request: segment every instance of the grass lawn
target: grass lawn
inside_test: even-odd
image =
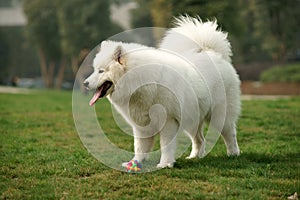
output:
[[[0,199],[284,199],[296,192],[300,193],[300,97],[282,100],[252,100],[243,102],[243,112],[238,127],[238,139],[242,154],[237,158],[227,158],[225,146],[221,139],[206,158],[193,160],[178,159],[174,169],[165,169],[149,173],[133,174],[117,171],[105,166],[88,153],[82,144],[75,130],[72,114],[72,99],[71,92],[47,91],[37,91],[30,94],[0,94]],[[101,100],[97,104],[105,110],[106,118],[101,118],[102,123],[107,124],[108,135],[119,131],[111,121],[110,106],[106,100]],[[120,138],[116,142],[125,148],[132,148],[132,139],[128,139],[129,136],[120,134]]]

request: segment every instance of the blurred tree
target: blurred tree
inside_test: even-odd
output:
[[[121,31],[122,29],[110,20],[110,1],[98,1],[96,0],[87,2],[86,0],[66,0],[64,1],[59,1],[58,14],[60,32],[62,39],[61,41],[63,52],[71,58],[72,68],[74,73],[76,73],[78,69],[80,63],[79,55],[80,55],[96,46],[101,41],[105,39],[114,33]]]
[[[0,77],[0,84],[11,84],[12,77],[17,76],[34,77],[38,74],[40,74],[40,69],[41,68],[37,67],[39,62],[36,53],[35,48],[32,48],[32,44],[29,45],[24,34],[24,28],[17,26],[11,26],[7,27],[0,27],[0,72],[1,70]]]
[[[299,48],[300,20],[299,22],[300,14],[299,10],[300,6],[300,1],[292,0],[226,0],[171,0],[167,1],[159,0],[151,0],[149,4],[149,8],[154,26],[159,26],[168,27],[173,16],[188,14],[192,16],[200,16],[202,20],[211,20],[216,18],[222,30],[229,32],[229,38],[232,44],[234,52],[234,61],[241,62],[260,61],[271,60],[277,62],[282,62],[286,60],[289,52],[294,51]]]
[[[138,4],[137,8],[132,10],[131,13],[131,25],[133,28],[146,27],[150,27],[154,26],[152,20],[150,9],[149,10],[150,5],[150,1],[146,0],[136,0],[134,1]]]
[[[193,16],[198,16],[204,21],[209,20],[213,20],[217,19],[218,24],[222,30],[230,33],[228,35],[234,50],[237,49],[234,47],[240,47],[238,42],[240,37],[244,36],[246,29],[246,25],[243,20],[241,16],[241,3],[237,0],[226,0],[228,1],[220,0],[173,0],[173,12],[174,16],[186,14]],[[237,56],[236,52],[234,52],[234,60],[236,60]],[[242,58],[238,57],[241,61]]]
[[[150,4],[151,7],[150,8],[153,24],[154,26],[159,27],[169,27],[170,23],[168,23],[172,20],[173,14],[172,9],[173,11],[173,6],[172,1],[158,0],[152,0]]]
[[[7,66],[9,65],[9,53],[10,49],[9,48],[9,44],[5,36],[6,36],[0,28],[0,30],[0,63],[1,74],[0,79],[0,85],[3,80],[3,79],[9,75],[8,68]]]
[[[173,14],[172,12],[173,6],[172,1],[158,0],[152,0],[150,4],[150,10],[152,18],[153,24],[156,27],[162,27],[166,28],[170,26],[170,23],[169,23],[172,19],[173,18]],[[154,29],[154,37],[156,41],[160,41],[164,34],[163,32],[162,32],[158,29]]]
[[[115,1],[100,1],[96,0],[87,2],[86,0],[67,0],[63,1],[57,0],[50,1],[40,0],[24,0],[24,10],[28,20],[27,31],[28,29],[28,35],[32,42],[36,44],[41,65],[41,71],[47,87],[52,87],[54,83],[54,75],[57,70],[56,80],[56,88],[61,86],[67,64],[71,62],[72,70],[75,75],[79,66],[86,54],[101,41],[105,39],[112,34],[121,31],[120,27],[112,23],[110,19],[110,3]]]
[[[136,4],[137,4],[137,8],[131,10],[131,27],[135,28],[148,27],[153,27],[156,25],[154,25],[152,17],[150,8],[152,4],[152,2],[147,0],[135,0]],[[138,32],[140,37],[139,37],[141,41],[139,41],[138,36],[137,36],[133,34],[131,35],[132,39],[131,40],[135,42],[138,42],[145,45],[152,46],[156,46],[158,42],[157,42],[159,38],[154,36],[156,36],[160,32],[156,32],[155,33],[156,29],[147,29],[141,30],[141,29],[138,31],[134,33]]]
[[[61,40],[59,32],[58,21],[56,10],[57,9],[55,1],[33,0],[25,0],[23,5],[24,7],[24,11],[27,17],[28,22],[27,29],[27,34],[30,40],[37,46],[37,50],[40,61],[41,71],[46,87],[54,87],[54,79],[55,67],[63,60],[61,48],[60,44]],[[64,65],[60,67],[60,73],[63,74]],[[62,65],[65,63],[62,61]]]
[[[266,25],[266,21],[261,19],[268,19],[261,7],[257,4],[256,0],[240,0],[239,3],[240,4],[239,17],[241,18],[243,23],[240,26],[241,29],[243,29],[243,34],[233,38],[233,46],[236,51],[235,57],[238,62],[249,63],[247,62],[260,61],[258,62],[264,61],[272,59],[271,58],[268,52],[263,47],[264,40],[265,36],[269,35],[269,31]]]
[[[228,1],[220,0],[173,0],[173,14],[176,16],[184,14],[188,14],[192,16],[199,16],[204,21],[208,19],[211,20],[217,19],[219,24],[224,30],[232,32],[237,35],[242,33],[243,29],[240,29],[241,24],[241,20],[239,17],[239,8],[240,10],[239,4],[237,0],[226,0]]]
[[[296,41],[300,34],[300,1],[292,0],[271,0],[273,1],[265,0],[260,1],[256,0],[258,5],[259,5],[263,8],[260,10],[265,12],[266,20],[262,20],[266,22],[266,26],[269,30],[270,35],[268,35],[265,39],[264,47],[269,48],[271,52],[270,52],[274,61],[285,62],[287,58],[288,51],[292,51],[299,47]]]
[[[286,62],[287,58],[288,52],[292,52],[299,48],[299,43],[296,42],[299,37],[300,31],[300,20],[299,22],[300,14],[299,9],[300,5],[300,1],[288,0],[285,1],[281,0],[267,1],[269,0],[240,0],[240,16],[244,23],[242,26],[244,30],[244,34],[237,38],[235,42],[240,55],[243,57],[242,62],[261,61]]]

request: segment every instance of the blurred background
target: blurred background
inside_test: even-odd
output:
[[[162,0],[50,0],[0,0],[0,85],[34,88],[45,88],[72,89],[76,73],[80,65],[88,53],[103,40],[125,30],[141,27],[172,27],[173,16],[177,16],[181,14],[198,15],[204,20],[208,19],[212,20],[216,18],[221,29],[229,33],[229,39],[233,48],[233,62],[243,82],[242,88],[244,93],[259,93],[259,88],[274,94],[300,94],[300,0],[294,0]],[[250,91],[256,88],[256,92]]]

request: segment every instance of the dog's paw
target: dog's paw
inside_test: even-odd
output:
[[[190,156],[192,155],[186,157],[184,158],[188,160],[196,158],[198,156]]]
[[[205,157],[205,150],[202,150],[198,153],[192,152],[190,155],[185,158],[186,159],[190,159],[201,158]]]
[[[129,162],[123,162],[122,165],[122,167],[127,167],[128,163]]]
[[[227,151],[227,155],[230,157],[235,157],[240,156],[240,150],[238,149],[233,149],[235,150]]]
[[[158,165],[157,163],[157,168],[161,169],[164,168],[173,168],[174,164],[175,163],[159,163]]]

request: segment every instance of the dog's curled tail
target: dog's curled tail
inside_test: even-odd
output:
[[[212,21],[202,22],[201,17],[194,18],[187,16],[181,16],[175,19],[175,27],[170,29],[166,34],[161,43],[160,48],[165,49],[179,53],[183,53],[190,50],[195,50],[199,51],[212,50],[222,55],[223,58],[229,62],[231,62],[230,56],[232,55],[231,46],[227,38],[227,33],[221,31],[218,27],[216,20]]]

